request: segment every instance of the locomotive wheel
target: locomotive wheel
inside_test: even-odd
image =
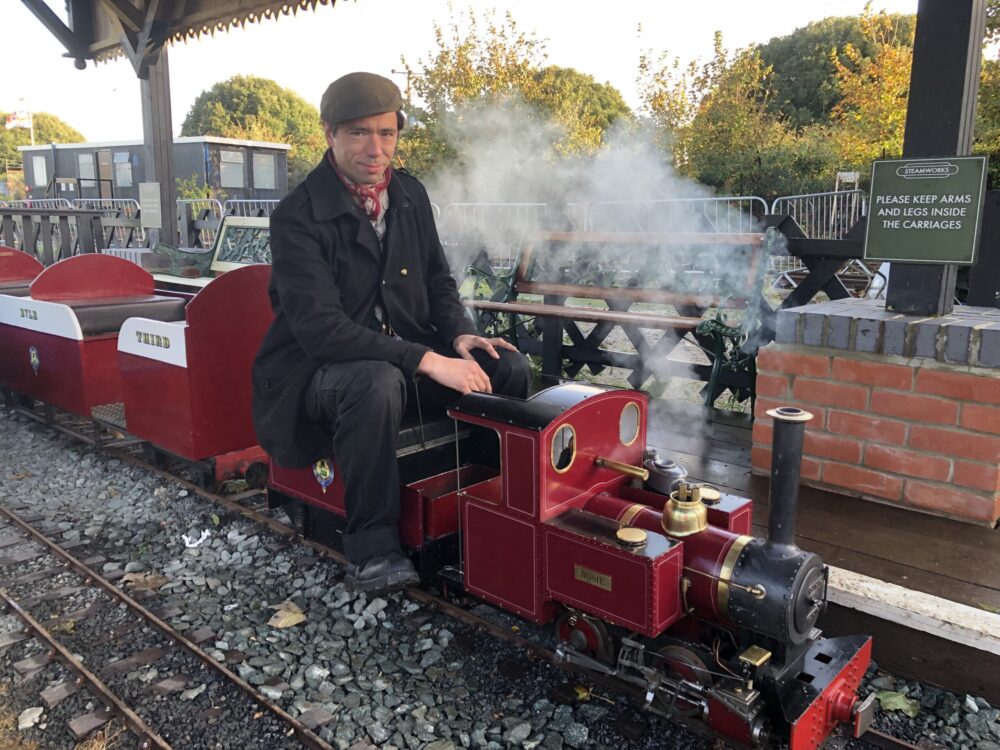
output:
[[[662,648],[657,652],[660,657],[659,669],[669,678],[700,684],[707,687],[713,683],[712,675],[702,659],[694,651],[678,645],[669,645]],[[669,712],[675,712],[688,717],[697,717],[701,712],[701,706],[685,700],[681,697],[674,698],[661,692],[657,692],[656,703],[662,709]]]
[[[577,651],[608,664],[612,664],[613,650],[611,639],[603,622],[597,619],[578,612],[566,611],[557,618],[555,625],[555,630],[558,640]]]
[[[268,468],[266,463],[262,462],[253,462],[247,468],[244,475],[246,481],[249,487],[255,489],[263,489],[266,485],[268,477]]]
[[[148,463],[158,469],[167,469],[169,465],[169,459],[164,453],[151,444],[144,442],[142,445],[142,457]]]

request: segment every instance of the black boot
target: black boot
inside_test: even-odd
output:
[[[371,557],[359,564],[348,563],[345,582],[348,590],[360,593],[382,593],[399,589],[418,583],[419,578],[409,558],[397,551]]]

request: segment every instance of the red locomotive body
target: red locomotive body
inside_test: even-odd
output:
[[[697,715],[722,735],[758,746],[777,734],[795,750],[814,750],[839,723],[850,723],[859,733],[872,716],[872,701],[859,701],[855,692],[870,661],[871,640],[864,636],[824,639],[814,625],[825,603],[825,569],[817,556],[799,550],[792,541],[795,497],[772,498],[772,535],[766,541],[750,536],[750,501],[703,486],[680,484],[670,492],[654,491],[663,481],[645,481],[656,465],[645,452],[647,401],[642,393],[568,384],[546,390],[525,401],[476,393],[463,397],[448,412],[455,424],[401,437],[402,512],[401,541],[418,554],[422,571],[459,583],[467,592],[540,625],[554,621],[562,658],[583,668],[608,674],[643,690],[651,710]],[[301,501],[303,531],[334,542],[344,513],[343,489],[333,458],[308,469],[286,469],[271,463],[272,502]],[[802,431],[783,451],[782,492],[797,484]],[[802,418],[789,412],[776,418],[776,441]]]

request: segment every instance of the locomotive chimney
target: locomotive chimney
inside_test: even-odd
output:
[[[768,535],[767,548],[781,556],[798,549],[795,544],[795,526],[805,425],[814,416],[810,413],[794,407],[780,407],[766,411],[773,419],[772,465],[770,482]]]

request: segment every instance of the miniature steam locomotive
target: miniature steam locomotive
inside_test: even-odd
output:
[[[702,718],[715,731],[745,745],[767,746],[772,738],[785,739],[793,750],[816,749],[839,724],[850,724],[858,735],[871,719],[874,705],[856,694],[872,653],[868,636],[823,638],[815,624],[826,602],[826,570],[819,558],[794,545],[794,521],[805,413],[794,409],[776,409],[768,539],[752,537],[750,500],[684,481],[677,467],[646,449],[648,398],[638,392],[563,383],[524,400],[483,394],[464,395],[440,420],[408,422],[397,440],[401,485],[400,539],[417,561],[424,581],[444,581],[538,625],[553,624],[561,658],[583,669],[607,675],[639,690],[650,710]],[[128,261],[101,255],[75,256],[43,270],[0,247],[0,384],[9,395],[53,404],[83,417],[108,420],[170,455],[214,466],[215,478],[259,459],[249,418],[249,374],[251,359],[270,320],[266,266],[252,266],[228,272],[193,296],[155,294],[150,275]],[[345,513],[344,490],[334,456],[301,470],[270,464],[269,501],[285,505],[304,534],[337,545]],[[114,423],[107,405],[122,405],[125,419]]]
[[[766,746],[772,738],[785,739],[793,750],[816,749],[839,723],[848,723],[859,735],[871,720],[873,700],[861,701],[855,694],[871,659],[871,640],[866,635],[824,639],[815,624],[826,602],[826,570],[819,558],[794,546],[794,523],[805,412],[790,408],[776,410],[769,539],[750,537],[750,500],[678,480],[676,466],[646,451],[647,399],[643,393],[564,383],[525,400],[482,394],[465,395],[447,412],[454,421],[413,427],[401,434],[402,542],[419,556],[423,578],[441,576],[474,595],[537,624],[554,623],[561,658],[580,667],[611,676],[642,690],[649,709],[703,718],[716,732],[748,745]],[[307,469],[292,470],[271,464],[271,502],[292,504],[306,534],[334,542],[344,511],[344,491],[332,458]]]

